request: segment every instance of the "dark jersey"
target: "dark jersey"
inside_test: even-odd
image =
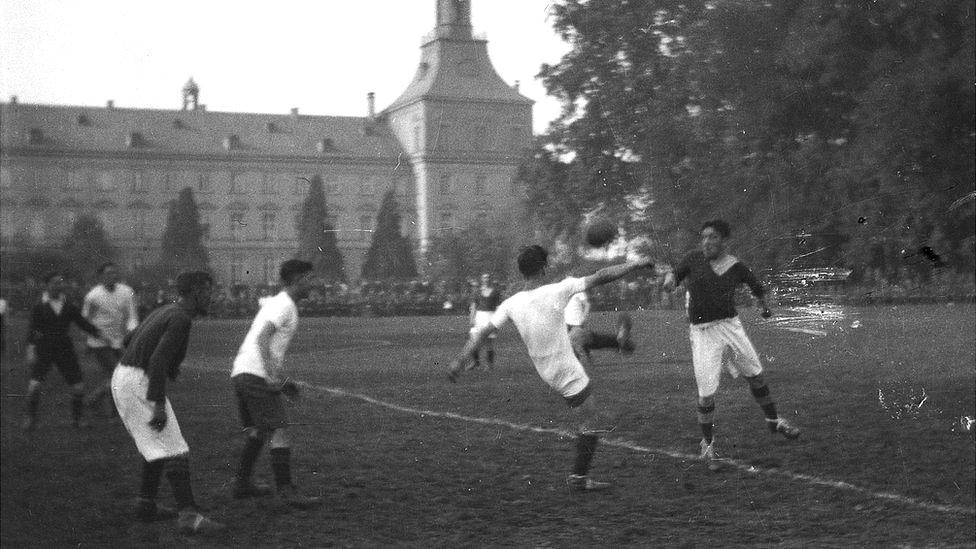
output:
[[[681,262],[674,273],[677,284],[683,283],[689,294],[688,313],[691,324],[700,324],[736,316],[735,299],[735,291],[738,285],[747,284],[755,297],[764,296],[764,289],[750,270],[738,260],[721,275],[716,273],[699,250],[688,254]]]
[[[67,301],[63,304],[60,314],[56,314],[49,302],[42,301],[34,306],[31,312],[27,334],[27,343],[42,346],[71,346],[72,344],[69,333],[70,324],[73,323],[93,336],[98,337],[100,331],[83,317],[78,307]]]
[[[179,372],[179,366],[185,357],[192,320],[192,315],[178,304],[169,304],[155,310],[126,338],[125,349],[119,363],[144,369],[149,377],[147,400],[158,402],[165,400],[166,378],[175,379]]]
[[[496,288],[492,288],[486,297],[483,293],[481,289],[477,289],[474,299],[475,306],[477,311],[487,311],[494,312],[502,301],[502,297],[500,291]]]

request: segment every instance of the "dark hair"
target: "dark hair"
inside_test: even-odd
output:
[[[97,271],[96,271],[98,275],[102,275],[109,267],[117,267],[116,263],[112,262],[105,262],[98,267]]]
[[[711,228],[720,234],[722,238],[728,238],[731,233],[731,229],[728,223],[721,219],[714,219],[704,222],[700,228],[700,232],[705,230],[707,228]]]
[[[181,272],[176,278],[176,283],[177,291],[180,296],[189,296],[195,289],[208,283],[213,285],[213,278],[208,272],[202,271],[189,271],[187,272]]]
[[[519,272],[525,277],[528,278],[536,275],[546,267],[548,262],[548,253],[542,246],[536,245],[521,247],[517,260]]]
[[[56,270],[52,270],[44,274],[43,278],[44,284],[48,284],[56,277],[64,277],[64,272]]]
[[[314,266],[310,262],[296,259],[289,259],[282,263],[279,273],[279,277],[283,284],[290,285],[303,275],[312,271]]]

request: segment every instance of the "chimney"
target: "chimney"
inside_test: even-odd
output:
[[[114,107],[114,100],[111,100],[111,99],[106,102],[106,108],[109,109],[113,109]]]
[[[11,95],[9,99],[9,103],[12,105],[16,105],[18,102],[18,96],[16,95]]]
[[[519,80],[515,80],[514,86],[514,90],[518,92],[520,87],[520,82]]]
[[[374,119],[376,115],[375,110],[375,92],[368,92],[367,94],[368,112],[368,116],[370,119]]]
[[[290,113],[292,117],[297,117],[299,114],[299,109],[296,107],[292,107]]]

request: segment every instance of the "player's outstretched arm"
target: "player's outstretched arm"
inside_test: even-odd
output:
[[[642,258],[642,259],[608,267],[603,268],[584,278],[585,289],[587,289],[614,281],[636,270],[643,269],[653,269],[654,263],[652,259],[648,258]]]
[[[454,384],[463,370],[473,359],[474,353],[481,347],[491,334],[498,330],[490,323],[485,326],[477,330],[467,341],[459,354],[450,362],[448,375],[448,379]]]

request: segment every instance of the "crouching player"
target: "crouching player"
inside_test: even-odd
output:
[[[137,329],[129,334],[119,365],[115,368],[111,382],[112,394],[119,416],[144,459],[140,492],[136,507],[136,519],[150,521],[176,517],[179,529],[188,534],[217,532],[224,529],[224,525],[205,517],[198,511],[191,487],[188,458],[189,448],[183,437],[173,409],[166,395],[167,378],[175,381],[186,352],[192,320],[195,316],[206,314],[210,303],[213,281],[207,272],[183,272],[176,278],[179,301],[154,310]],[[155,501],[164,470],[177,503],[177,511],[157,506]]]
[[[279,274],[283,288],[277,295],[263,300],[260,308],[234,360],[231,375],[238,403],[240,418],[247,435],[239,463],[232,494],[235,499],[271,495],[270,487],[254,484],[251,479],[253,467],[264,445],[270,440],[271,463],[278,497],[282,503],[298,508],[308,508],[319,504],[319,498],[301,495],[293,484],[291,473],[291,449],[285,430],[287,423],[281,395],[297,397],[297,386],[292,382],[281,378],[284,355],[298,325],[297,301],[307,297],[309,290],[309,279],[313,266],[309,262],[293,259],[283,262]]]
[[[487,325],[480,329],[467,343],[459,355],[451,362],[448,377],[454,383],[480,345],[492,334],[510,320],[515,324],[539,375],[547,384],[563,396],[568,406],[576,411],[579,420],[575,464],[567,482],[571,489],[577,491],[601,490],[609,488],[609,484],[590,479],[588,474],[600,433],[609,431],[614,426],[602,424],[606,420],[595,402],[587,372],[574,353],[564,320],[564,310],[571,297],[590,288],[613,281],[641,268],[653,268],[651,261],[632,262],[604,268],[591,275],[581,278],[570,277],[558,282],[546,284],[548,253],[542,246],[534,245],[521,249],[518,258],[518,268],[525,280],[524,289],[502,302]]]

